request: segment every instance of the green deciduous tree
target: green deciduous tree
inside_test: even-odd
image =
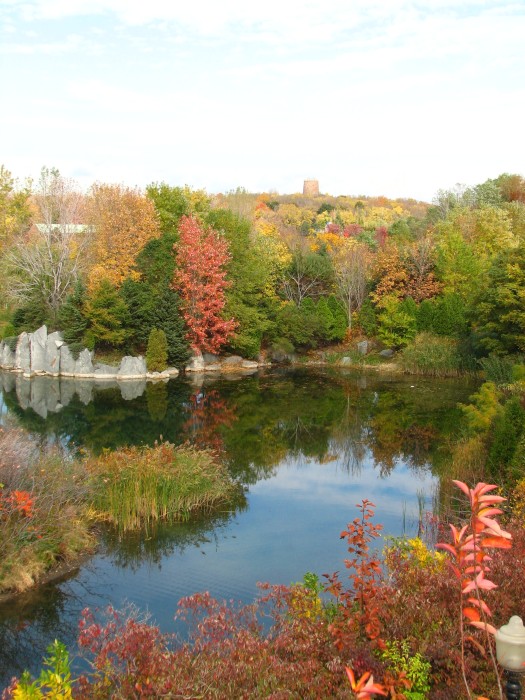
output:
[[[473,324],[479,344],[486,352],[507,353],[525,352],[525,244],[521,244],[518,248],[506,251],[497,257],[488,273],[487,283],[480,291],[476,305],[476,317]]]
[[[204,190],[192,190],[188,186],[180,187],[171,186],[165,183],[153,183],[146,188],[147,196],[153,201],[159,220],[162,234],[177,234],[178,226],[181,217],[196,214],[204,215],[209,211],[210,205],[209,197]]]

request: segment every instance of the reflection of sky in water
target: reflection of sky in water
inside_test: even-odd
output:
[[[366,497],[376,504],[376,522],[384,524],[384,534],[402,534],[404,519],[408,534],[416,534],[419,491],[431,497],[435,480],[427,470],[413,470],[399,463],[387,477],[381,477],[368,453],[358,467],[349,473],[338,458],[325,464],[298,458],[285,460],[270,478],[252,485],[248,494],[249,507],[201,539],[200,544],[191,544],[164,555],[156,562],[143,563],[133,567],[116,566],[113,555],[98,554],[78,575],[58,587],[65,598],[55,619],[46,625],[40,623],[16,634],[21,647],[16,661],[22,666],[31,666],[33,653],[37,669],[45,647],[56,636],[69,644],[74,644],[78,616],[82,607],[103,608],[110,603],[119,608],[129,601],[149,612],[164,631],[175,631],[173,616],[178,598],[206,589],[219,598],[249,601],[257,594],[256,582],[285,583],[301,580],[305,571],[313,571],[320,575],[338,570],[344,578],[344,559],[347,553],[345,542],[339,538],[340,532],[359,513],[354,506]],[[25,612],[31,617],[30,605]]]

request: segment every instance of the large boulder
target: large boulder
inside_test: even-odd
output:
[[[230,371],[233,369],[237,369],[242,368],[243,358],[239,356],[234,355],[224,358],[222,361],[222,368],[226,371]]]
[[[68,346],[64,344],[59,348],[60,360],[60,374],[63,376],[85,376],[90,377],[94,376],[93,355],[89,350],[85,349],[81,351],[76,360],[73,356]]]
[[[30,338],[28,333],[23,332],[19,337],[15,352],[15,368],[23,371],[27,373],[31,371],[31,357]]]
[[[46,371],[46,349],[48,333],[47,332],[47,327],[44,325],[29,335],[30,349],[30,368],[32,372],[42,372]]]
[[[6,342],[2,341],[0,344],[0,366],[6,369],[13,369],[15,366],[15,353]]]
[[[255,361],[247,360],[243,360],[241,364],[241,368],[244,370],[257,370],[259,367],[259,363]]]
[[[195,353],[192,357],[188,363],[185,368],[186,372],[204,372],[205,364],[203,356],[201,353]]]
[[[114,366],[103,363],[95,363],[94,368],[94,375],[95,379],[116,379],[118,372],[118,368]]]
[[[46,342],[45,353],[45,360],[44,371],[49,374],[56,376],[60,375],[60,348],[65,344],[59,331],[54,333],[48,334]]]
[[[122,358],[117,374],[118,379],[141,379],[145,377],[147,373],[146,362],[142,356],[136,357],[126,356]]]
[[[360,355],[366,355],[368,351],[368,340],[363,340],[357,343],[357,350]]]

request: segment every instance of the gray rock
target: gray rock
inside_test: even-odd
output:
[[[60,358],[60,367],[61,375],[66,376],[71,376],[75,375],[76,365],[76,361],[73,357],[67,345],[62,345],[59,350]]]
[[[188,363],[184,369],[188,372],[200,372],[204,371],[204,367],[205,365],[203,356],[199,353],[195,353]]]
[[[75,373],[78,375],[85,375],[89,376],[94,374],[93,357],[93,352],[88,350],[89,349],[84,348],[79,354],[78,358],[75,364]]]
[[[179,375],[179,371],[177,368],[173,367],[169,367],[163,372],[166,374],[170,377],[175,377]]]
[[[205,365],[211,365],[215,364],[220,363],[220,357],[214,354],[210,353],[203,353],[202,357]]]
[[[47,373],[58,376],[60,372],[60,348],[64,344],[60,332],[53,332],[55,333],[48,334],[46,342],[44,371]]]
[[[63,344],[59,349],[60,359],[60,374],[63,376],[87,376],[89,377],[94,375],[94,369],[92,361],[92,354],[88,349],[83,349],[79,354],[77,359],[75,360],[67,345]]]
[[[366,355],[368,351],[368,340],[364,340],[357,343],[357,351],[362,355]]]
[[[349,366],[353,364],[352,358],[348,356],[344,356],[343,359],[342,357],[339,364],[342,366]]]
[[[243,360],[241,364],[242,369],[247,370],[256,370],[259,368],[259,364],[257,362],[248,360]]]
[[[118,368],[104,363],[95,363],[94,368],[94,373],[95,379],[115,379],[118,374]]]
[[[132,400],[137,398],[141,396],[144,392],[146,388],[146,379],[140,380],[132,380],[120,383],[120,389],[123,400]]]
[[[0,344],[0,364],[3,368],[8,369],[13,369],[15,366],[15,354],[7,344],[2,341]]]
[[[46,349],[48,333],[47,332],[47,327],[44,325],[34,332],[30,334],[30,368],[32,372],[41,372],[45,371],[46,365]]]
[[[390,349],[385,349],[381,351],[380,351],[379,355],[384,358],[390,358],[394,356],[394,350]]]
[[[241,367],[243,362],[243,357],[233,355],[225,358],[222,361],[222,367],[227,371],[236,368]]]
[[[15,353],[15,368],[27,372],[31,370],[31,360],[30,341],[29,334],[23,332],[19,337]]]
[[[146,364],[144,359],[142,356],[136,357],[126,356],[122,358],[117,375],[119,379],[134,379],[146,377],[147,371]]]
[[[220,372],[222,369],[222,364],[218,362],[214,362],[216,363],[205,364],[204,369],[205,372]]]

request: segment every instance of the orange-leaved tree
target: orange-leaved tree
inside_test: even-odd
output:
[[[227,241],[212,228],[204,227],[194,216],[182,216],[179,226],[179,241],[174,247],[176,258],[176,267],[173,284],[181,298],[181,309],[188,329],[187,338],[192,348],[198,352],[218,352],[226,343],[237,326],[235,319],[223,319],[222,314],[225,304],[225,291],[230,284],[225,269],[230,257]]]

